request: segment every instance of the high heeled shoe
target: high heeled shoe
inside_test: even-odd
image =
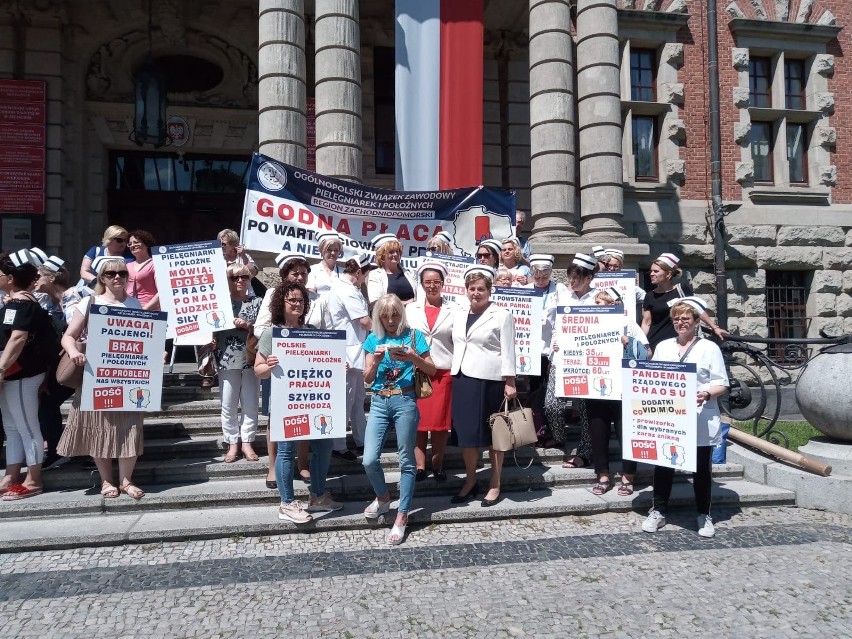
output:
[[[479,491],[479,487],[478,482],[466,495],[458,494],[452,497],[451,503],[456,504],[468,503],[476,497]]]
[[[495,505],[502,500],[502,494],[498,493],[498,495],[493,499],[483,498],[481,502],[481,507],[490,507]]]

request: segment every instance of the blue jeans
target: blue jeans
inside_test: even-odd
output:
[[[410,393],[388,397],[373,395],[367,422],[364,445],[363,466],[377,497],[388,493],[380,458],[391,424],[396,428],[401,477],[400,482],[400,498],[398,512],[405,513],[409,511],[414,492],[416,467],[414,453],[417,428],[420,416],[414,395]]]
[[[276,481],[282,503],[289,503],[295,499],[293,484],[296,452],[299,441],[277,442],[277,453],[275,463],[275,469]],[[325,484],[331,461],[331,455],[334,441],[330,439],[316,439],[309,442],[311,451],[309,465],[311,480],[311,491],[315,497],[321,497],[325,492]]]

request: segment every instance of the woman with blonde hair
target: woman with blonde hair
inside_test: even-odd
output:
[[[391,497],[386,485],[384,472],[381,465],[381,453],[392,423],[395,429],[400,465],[400,497],[396,520],[387,539],[389,544],[397,545],[403,542],[416,480],[416,465],[414,452],[417,429],[420,416],[414,391],[415,367],[432,377],[436,371],[425,337],[419,330],[409,328],[403,303],[395,294],[381,296],[375,303],[372,316],[373,333],[368,336],[363,347],[367,354],[364,375],[366,383],[370,385],[373,393],[366,429],[363,466],[377,498],[363,511],[366,518],[375,519],[390,510]]]
[[[133,411],[84,411],[80,409],[81,393],[79,388],[75,393],[69,413],[66,427],[58,446],[58,453],[67,457],[87,455],[93,457],[102,481],[100,493],[106,498],[117,498],[121,491],[134,499],[141,499],[145,493],[131,481],[138,456],[143,453],[143,425],[144,413]],[[84,299],[75,307],[68,327],[61,340],[62,346],[77,366],[85,366],[86,354],[77,349],[77,341],[87,335],[90,304],[98,304],[136,309],[141,309],[138,300],[127,295],[126,288],[128,269],[123,259],[112,257],[99,257],[93,264],[98,276],[93,295]],[[113,482],[112,459],[118,459],[119,482],[117,487]]]
[[[401,263],[403,247],[397,237],[390,233],[385,233],[374,238],[372,245],[376,253],[376,263],[378,267],[370,272],[367,281],[367,295],[371,308],[379,298],[387,294],[394,294],[401,300],[403,304],[407,304],[414,300],[416,293],[416,277],[414,272],[406,270]]]
[[[531,275],[529,266],[525,264],[520,243],[517,237],[511,237],[503,240],[501,250],[501,266],[509,270],[512,275],[512,282],[524,287],[528,282]]]
[[[430,238],[427,245],[427,250],[435,254],[453,255],[452,242],[450,234],[445,231],[439,231]]]
[[[112,225],[105,229],[102,239],[101,245],[90,248],[84,256],[80,268],[80,276],[86,285],[93,286],[98,279],[92,264],[96,258],[101,256],[122,258],[125,263],[133,262],[135,258],[127,247],[129,235],[127,230],[123,227],[118,225]]]

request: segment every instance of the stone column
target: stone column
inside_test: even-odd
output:
[[[531,215],[533,222],[531,241],[538,246],[578,237],[572,221],[576,214],[575,203],[574,83],[573,46],[570,31],[570,0],[529,0],[529,36]]]
[[[362,107],[359,8],[357,0],[316,0],[315,34],[316,54],[315,60],[316,134],[316,167],[318,173],[341,179],[360,182],[363,177],[362,144]]]
[[[625,234],[621,224],[623,205],[622,135],[620,89],[620,65],[616,0],[578,0],[576,29],[577,43],[577,78],[581,212],[583,238],[588,244],[623,239]]]
[[[306,164],[306,77],[304,0],[259,0],[258,103],[259,152],[289,164],[304,168]]]

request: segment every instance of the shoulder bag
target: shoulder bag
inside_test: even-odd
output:
[[[415,366],[414,373],[414,391],[417,398],[427,398],[431,396],[433,392],[433,390],[430,377],[426,373]],[[412,327],[410,331],[410,339],[413,351],[416,352],[415,341],[415,331]]]
[[[60,352],[60,358],[56,372],[56,379],[59,384],[76,390],[82,388],[84,370],[85,366],[77,366],[66,351],[63,348]],[[84,318],[83,329],[87,329],[91,306],[95,303],[94,296],[91,296]],[[77,339],[76,346],[81,353],[85,354],[86,350],[86,340]]]
[[[515,452],[519,448],[536,443],[538,439],[533,418],[533,412],[531,408],[524,408],[516,397],[511,403],[505,397],[499,412],[492,414],[489,418],[489,425],[492,431],[492,450],[507,452],[511,451]]]

